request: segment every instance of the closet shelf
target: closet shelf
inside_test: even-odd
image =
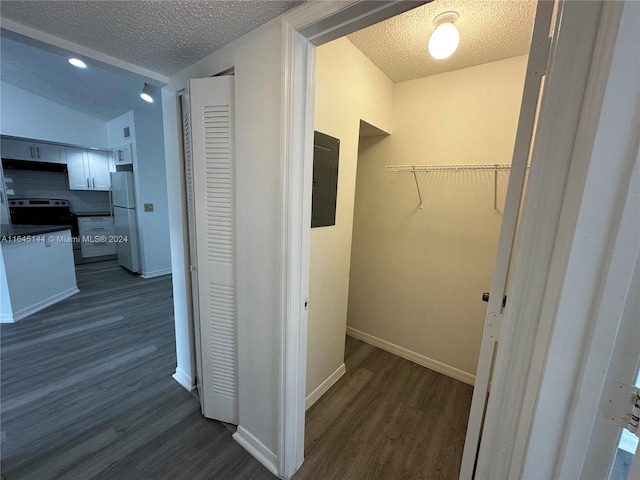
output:
[[[420,172],[443,171],[454,171],[477,170],[509,170],[512,166],[509,164],[454,164],[450,165],[386,165],[386,171],[393,172]]]
[[[418,208],[424,209],[422,194],[417,177],[417,172],[453,171],[478,171],[482,170],[494,172],[494,181],[493,210],[494,214],[498,214],[497,203],[497,186],[498,180],[497,175],[499,170],[510,170],[511,164],[453,164],[451,165],[386,165],[386,171],[391,172],[409,172],[413,173],[415,183],[419,200],[419,204]]]

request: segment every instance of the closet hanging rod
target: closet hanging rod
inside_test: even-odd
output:
[[[454,164],[450,165],[386,165],[386,171],[391,172],[421,172],[444,171],[487,170],[493,171],[498,170],[509,170],[512,166],[509,164]]]

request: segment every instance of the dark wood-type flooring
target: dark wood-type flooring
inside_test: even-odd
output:
[[[80,265],[76,271],[80,293],[17,323],[0,325],[0,352],[2,364],[0,397],[1,471],[7,480],[40,480],[55,479],[82,480],[100,479],[119,480],[272,479],[276,478],[238,445],[224,426],[201,416],[198,400],[171,378],[175,368],[175,345],[171,280],[169,276],[145,280],[129,273],[113,261]]]
[[[345,357],[347,372],[306,414],[305,461],[293,480],[371,480],[458,479],[473,387],[376,348],[351,337],[347,337]]]
[[[1,386],[0,446],[1,472],[8,480],[60,478],[74,480],[111,479],[161,479],[271,480],[276,478],[232,440],[230,432],[218,422],[202,418],[197,399],[171,379],[175,366],[175,347],[170,276],[144,280],[127,272],[112,261],[81,265],[77,270],[80,293],[17,323],[0,325]],[[307,412],[305,451],[305,462],[293,480],[389,480],[457,478],[473,388],[347,336],[346,347],[347,374]]]

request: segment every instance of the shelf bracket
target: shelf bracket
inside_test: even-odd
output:
[[[419,209],[424,209],[422,197],[418,181],[415,167],[414,167],[412,171],[414,178],[420,203],[419,204]]]
[[[497,164],[495,165],[494,176],[494,188],[493,209],[493,215],[497,215],[498,214],[497,203],[497,197],[498,173],[499,165]]]

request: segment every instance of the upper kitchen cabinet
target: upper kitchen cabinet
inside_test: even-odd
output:
[[[115,165],[132,165],[133,161],[131,147],[131,143],[127,143],[114,148],[113,152]]]
[[[35,142],[34,145],[37,160],[40,161],[65,164],[66,162],[66,151],[64,146],[44,143],[39,143]]]
[[[67,161],[67,170],[70,190],[90,190],[90,183],[88,174],[85,171],[85,167],[87,163],[87,151],[82,149],[66,147]]]
[[[88,162],[92,188],[94,190],[108,191],[111,186],[110,179],[109,156],[108,151],[88,150]]]
[[[86,150],[68,147],[66,149],[68,178],[70,190],[85,190],[108,191],[110,188],[109,156],[107,152],[95,150]]]
[[[21,140],[10,138],[2,138],[1,145],[2,158],[17,160],[40,161],[45,162],[66,164],[66,152],[64,146],[46,143]]]

